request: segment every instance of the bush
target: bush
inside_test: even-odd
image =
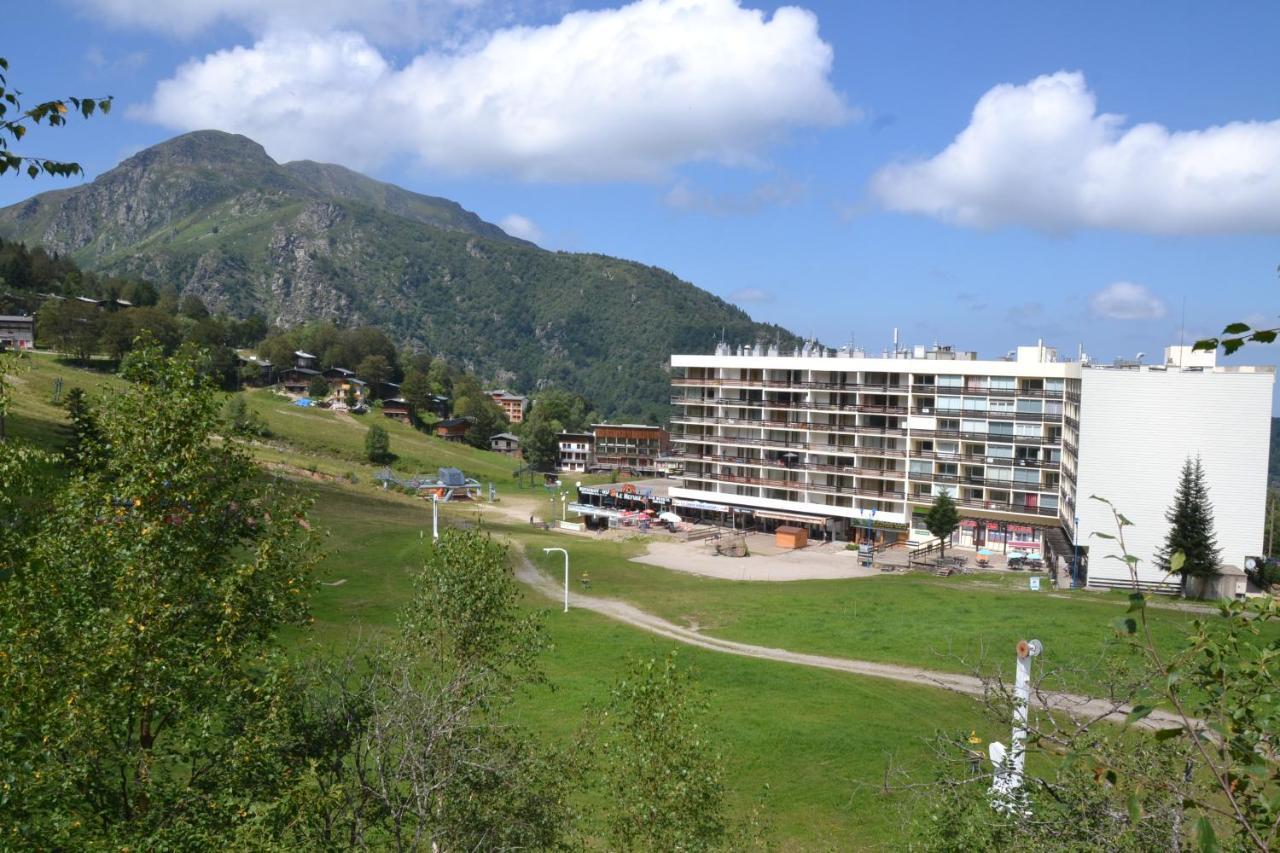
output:
[[[381,463],[389,461],[392,457],[390,449],[390,438],[384,427],[380,424],[374,423],[366,433],[365,446],[367,458],[372,462]]]
[[[315,376],[310,381],[308,388],[308,396],[312,399],[322,400],[328,398],[330,391],[328,382],[321,376]]]

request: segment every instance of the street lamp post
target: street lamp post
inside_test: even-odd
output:
[[[1079,532],[1080,520],[1079,516],[1074,516],[1073,540],[1075,553],[1075,557],[1073,562],[1071,576],[1071,585],[1073,589],[1077,587],[1078,575],[1080,567],[1080,547],[1079,540],[1080,536]]]
[[[564,612],[568,613],[569,607],[569,556],[566,549],[555,547],[547,547],[543,549],[544,553],[561,552],[564,556]]]
[[[438,497],[434,494],[432,494],[432,517],[433,541],[437,541],[439,538],[438,525]]]

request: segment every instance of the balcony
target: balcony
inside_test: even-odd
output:
[[[804,450],[827,455],[862,456],[881,458],[905,458],[907,451],[898,449],[825,444],[817,442],[785,442],[772,440],[738,437],[712,436],[672,435],[673,443],[723,446],[726,445],[756,447],[785,451]]]
[[[890,480],[903,480],[906,475],[906,471],[857,466],[830,465],[821,463],[797,461],[789,464],[779,459],[772,460],[756,457],[743,457],[720,454],[703,454],[683,452],[674,454],[691,462],[701,461],[719,464],[758,467],[776,470],[800,470]]]
[[[852,382],[840,383],[800,380],[732,379],[726,378],[710,377],[701,379],[689,378],[672,378],[670,384],[675,387],[720,387],[786,389],[795,390],[824,390],[847,391],[870,390],[877,392],[906,395],[909,387],[899,384]]]
[[[762,410],[772,409],[825,411],[843,413],[859,413],[905,415],[908,410],[906,406],[896,406],[865,404],[839,405],[822,403],[802,402],[788,402],[769,400],[744,400],[732,398],[696,398],[673,396],[669,399],[673,405],[685,405],[729,407]]]
[[[961,507],[990,510],[1015,514],[1055,517],[1059,515],[1057,507],[1034,506],[1030,507],[1024,504],[1009,503],[989,500],[953,497],[953,501]],[[909,500],[919,505],[930,505],[933,501],[933,496],[928,494],[912,494]]]
[[[798,420],[773,420],[681,415],[670,418],[671,424],[701,425],[705,426],[720,425],[754,428],[785,429],[797,431],[812,431],[830,433],[906,436],[907,432],[906,428],[829,424]]]
[[[868,497],[900,501],[905,499],[905,489],[886,489],[882,490],[852,487],[829,486],[794,480],[783,480],[701,472],[692,472],[686,471],[680,479],[713,482],[723,482],[764,487],[787,491]]]

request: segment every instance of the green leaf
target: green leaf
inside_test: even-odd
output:
[[[1109,540],[1113,540],[1116,538],[1114,535],[1102,532],[1095,531],[1091,533],[1092,536],[1100,538]]]
[[[1136,791],[1131,791],[1128,796],[1127,801],[1127,805],[1128,815],[1131,822],[1136,824],[1141,820],[1142,814],[1141,804]]]
[[[1118,522],[1121,526],[1133,526],[1133,523],[1125,516],[1121,513],[1116,513],[1116,515]]]
[[[1181,735],[1185,730],[1181,727],[1176,727],[1158,730],[1154,735],[1155,739],[1162,742],[1172,739]]]
[[[1146,705],[1135,705],[1133,709],[1126,715],[1126,724],[1129,724],[1140,721],[1150,715],[1154,709],[1154,706]]]
[[[1131,613],[1144,609],[1146,605],[1145,596],[1141,593],[1131,593],[1129,596],[1129,605],[1127,612]]]
[[[1111,507],[1111,501],[1103,497],[1096,495],[1089,495],[1090,499],[1099,501]]]
[[[1269,344],[1275,342],[1277,338],[1277,330],[1263,330],[1254,332],[1249,339],[1255,342]]]
[[[1222,346],[1226,355],[1231,355],[1243,347],[1245,342],[1243,339],[1232,338],[1224,340]]]
[[[1200,850],[1212,853],[1219,850],[1212,824],[1207,817],[1201,816],[1194,822],[1193,833]]]
[[[1193,351],[1215,351],[1219,345],[1219,340],[1216,338],[1197,340],[1193,346]]]
[[[1172,573],[1177,573],[1181,571],[1186,561],[1186,557],[1185,553],[1181,551],[1177,551],[1172,556],[1170,560],[1170,565]]]
[[[1240,322],[1230,324],[1223,329],[1223,334],[1235,335],[1250,331],[1251,327],[1247,324]]]

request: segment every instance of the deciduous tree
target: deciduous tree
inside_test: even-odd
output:
[[[93,466],[77,470],[29,537],[23,560],[6,576],[0,609],[0,774],[9,786],[0,801],[6,846],[72,849],[112,847],[188,849],[223,845],[259,802],[273,798],[286,780],[280,750],[289,695],[275,638],[281,627],[305,621],[314,554],[303,505],[277,484],[265,483],[247,453],[234,441],[216,441],[221,400],[191,358],[165,359],[156,347],[132,352],[126,370],[130,384],[94,410],[104,451]]]

